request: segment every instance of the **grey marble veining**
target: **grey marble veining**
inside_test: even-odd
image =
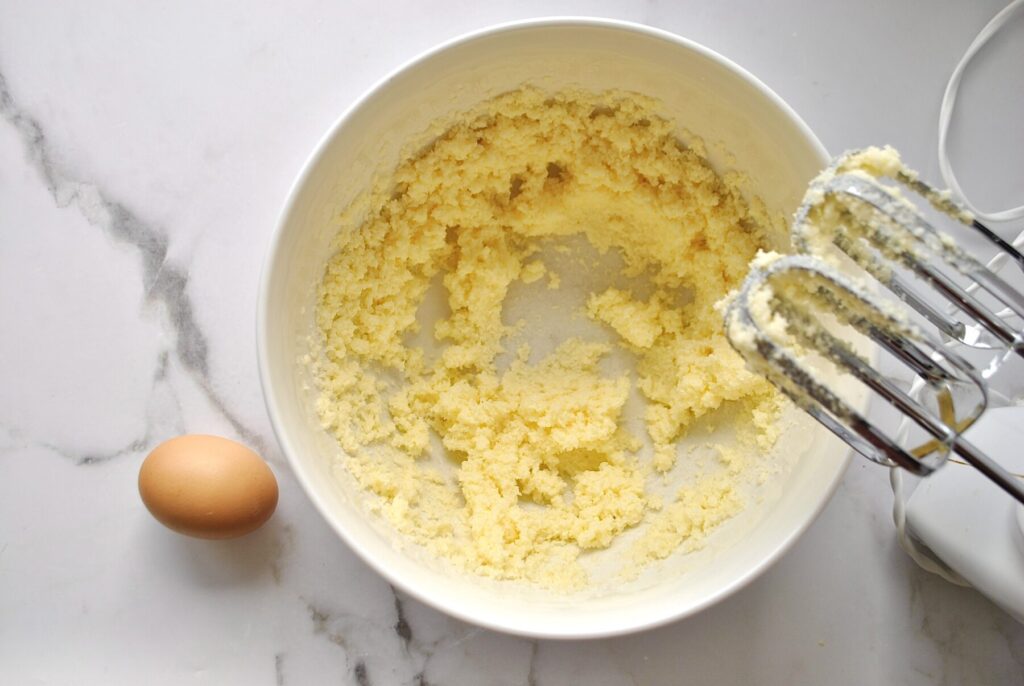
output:
[[[604,15],[648,23],[697,40],[737,60],[788,99],[832,151],[889,141],[926,175],[934,177],[934,115],[947,72],[1000,2],[954,4],[936,12],[930,3],[897,3],[871,9],[835,4],[572,1],[495,6],[466,3],[330,3],[319,0],[279,8],[240,2],[155,5],[114,0],[90,5],[13,0],[0,7],[0,477],[0,684],[474,685],[781,684],[999,685],[1024,683],[1024,628],[971,590],[954,587],[916,568],[895,543],[885,470],[855,461],[835,498],[791,552],[751,585],[689,620],[633,636],[590,642],[531,641],[487,631],[445,616],[390,586],[342,544],[305,499],[273,440],[260,395],[252,333],[258,272],[281,202],[302,161],[330,122],[373,81],[416,53],[461,32],[501,21],[555,13]],[[281,484],[280,510],[265,528],[236,542],[193,541],[165,531],[148,516],[134,491],[139,461],[159,441],[185,431],[229,434],[257,448],[272,464]],[[1001,159],[966,163],[964,177],[1002,189],[1024,187],[1018,168]],[[984,137],[987,120],[968,104],[958,135]],[[998,83],[1000,46],[974,75],[984,83]],[[998,94],[989,109],[1006,122],[1021,113]],[[843,25],[849,45],[837,52],[832,24]]]
[[[24,143],[26,156],[33,164],[58,207],[74,207],[92,224],[114,240],[131,246],[137,251],[143,266],[143,282],[147,302],[160,304],[175,337],[173,351],[215,407],[228,421],[239,436],[262,453],[265,446],[263,438],[242,423],[231,411],[211,385],[206,337],[196,321],[188,288],[188,271],[167,261],[168,240],[167,233],[144,221],[131,209],[123,203],[110,197],[94,184],[72,178],[55,160],[43,128],[33,116],[18,105],[8,86],[5,76],[0,71],[0,116],[18,132]],[[78,459],[78,464],[91,464],[123,454],[140,450],[150,444],[152,438],[147,434],[120,451],[107,455],[86,455]],[[154,383],[159,382],[166,372],[166,359],[162,359],[154,376]]]

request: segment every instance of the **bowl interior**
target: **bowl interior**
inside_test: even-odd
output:
[[[734,66],[702,48],[657,31],[597,20],[552,20],[501,27],[455,41],[399,70],[367,95],[325,137],[292,191],[265,269],[258,332],[264,390],[275,431],[300,481],[320,511],[352,548],[392,582],[425,601],[456,616],[496,629],[537,636],[576,637],[609,635],[651,626],[691,613],[730,593],[767,566],[803,531],[830,496],[849,459],[845,447],[807,418],[797,417],[782,444],[791,464],[739,517],[720,528],[702,551],[672,558],[636,582],[588,594],[571,595],[457,576],[412,551],[400,549],[387,527],[366,514],[357,489],[331,472],[339,447],[320,427],[314,411],[315,386],[302,359],[309,349],[315,290],[338,228],[337,215],[371,185],[375,173],[393,169],[407,145],[427,142],[435,133],[429,127],[440,118],[527,83],[551,90],[572,86],[593,90],[622,89],[657,97],[681,126],[680,136],[698,135],[707,145],[708,158],[719,171],[740,170],[750,178],[750,189],[772,209],[791,214],[808,182],[827,162],[825,151],[797,117],[766,88]]]

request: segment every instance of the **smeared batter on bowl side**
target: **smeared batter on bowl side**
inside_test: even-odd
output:
[[[362,204],[369,212],[346,214],[318,293],[316,321],[321,339],[314,363],[320,390],[318,412],[345,452],[344,467],[371,496],[370,502],[402,535],[469,571],[501,579],[522,579],[557,588],[577,588],[588,581],[579,559],[582,551],[605,548],[628,529],[641,527],[623,560],[623,569],[696,547],[713,527],[741,510],[744,502],[729,476],[743,467],[743,458],[722,452],[720,469],[682,487],[669,502],[653,494],[650,486],[676,462],[676,442],[695,421],[728,405],[750,441],[766,451],[775,440],[782,399],[768,383],[749,372],[726,341],[714,304],[741,281],[751,258],[778,226],[757,202],[746,202],[734,183],[716,174],[698,150],[678,142],[674,123],[657,115],[657,102],[635,94],[565,91],[552,94],[526,87],[496,98],[455,119],[440,137],[405,161]],[[604,375],[598,368],[610,344],[569,338],[547,357],[531,363],[527,345],[512,346],[516,331],[501,318],[510,285],[548,279],[547,288],[559,288],[558,278],[536,256],[545,241],[581,234],[600,252],[618,251],[626,274],[646,282],[645,294],[614,288],[590,294],[584,314],[608,327],[636,360],[637,377]],[[408,341],[418,328],[417,312],[433,279],[441,276],[450,311],[431,332],[443,349],[434,359]],[[634,382],[646,402],[645,422],[653,452],[626,429],[623,410]],[[425,459],[438,439],[453,467],[449,472]],[[503,352],[512,354],[511,365],[496,364]]]

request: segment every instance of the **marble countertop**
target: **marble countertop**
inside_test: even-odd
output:
[[[0,684],[408,684],[440,686],[487,684],[832,684],[1024,684],[1024,628],[981,596],[920,571],[895,543],[886,470],[856,460],[822,517],[776,566],[730,599],[686,621],[630,637],[590,642],[531,641],[469,627],[396,592],[354,556],[318,517],[290,474],[270,430],[258,385],[253,328],[257,275],[282,201],[301,164],[324,130],[363,90],[401,62],[453,35],[500,21],[559,13],[607,16],[650,24],[698,40],[751,70],[796,108],[831,150],[891,142],[928,178],[937,179],[935,124],[942,87],[960,55],[1001,2],[782,3],[740,2],[426,2],[162,3],[7,0],[0,10]],[[250,443],[271,461],[282,487],[279,510],[270,524],[250,537],[222,543],[189,540],[161,528],[142,508],[134,485],[140,461],[154,444],[182,432],[220,433]],[[952,146],[960,177],[981,206],[1018,204],[1024,181],[1019,69],[1024,22],[1017,22],[983,55],[969,76]]]

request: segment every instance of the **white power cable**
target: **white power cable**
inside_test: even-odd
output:
[[[1024,205],[997,212],[985,212],[979,209],[970,202],[958,183],[948,156],[947,145],[948,134],[958,91],[966,67],[976,54],[1016,13],[1024,8],[1024,0],[1013,0],[984,27],[971,44],[955,68],[947,84],[940,107],[938,127],[938,158],[941,175],[946,185],[977,218],[991,222],[1001,222],[1024,218]],[[1017,239],[1024,240],[1024,231]]]
[[[901,467],[893,466],[890,470],[890,485],[894,495],[893,518],[897,531],[897,536],[900,546],[917,565],[923,569],[939,576],[949,582],[961,586],[970,586],[969,582],[945,564],[929,556],[909,535],[906,528],[906,512],[903,488],[903,476]]]
[[[961,80],[968,64],[975,55],[1016,13],[1024,8],[1024,0],[1013,0],[986,25],[973,41],[955,68],[947,84],[940,107],[938,138],[938,158],[941,175],[947,187],[954,193],[958,200],[978,218],[987,222],[1003,222],[1024,218],[1024,205],[998,212],[985,212],[980,210],[969,201],[956,179],[947,151],[947,137]],[[902,469],[894,466],[890,470],[890,485],[894,494],[893,517],[900,546],[920,567],[956,585],[969,586],[969,582],[942,562],[932,557],[909,536],[906,527],[906,515]],[[988,262],[987,267],[994,272],[998,272],[1009,257],[1008,253],[1000,252]],[[904,440],[909,432],[909,422],[904,418],[898,431],[898,440]],[[1020,247],[1024,242],[1024,229],[1012,241],[1013,247]],[[922,385],[918,379],[910,390],[912,395],[919,391]]]

